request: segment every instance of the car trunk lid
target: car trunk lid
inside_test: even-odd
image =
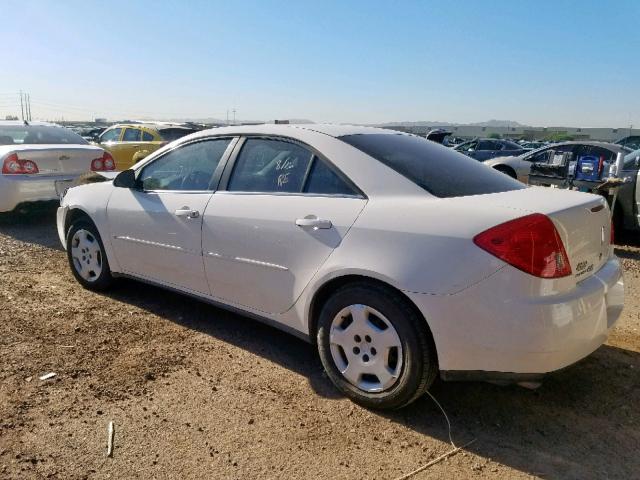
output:
[[[103,154],[103,150],[99,147],[91,145],[26,145],[22,146],[14,146],[8,154],[13,153],[17,154],[19,160],[29,160],[35,163],[38,168],[39,174],[50,175],[57,175],[64,174],[77,175],[91,170],[91,163],[93,159],[101,158]]]
[[[553,222],[561,238],[571,265],[572,273],[576,281],[582,281],[597,272],[608,259],[610,252],[611,223],[610,212],[606,200],[601,196],[572,191],[543,187],[529,187],[529,188],[500,193],[461,198],[473,198],[474,207],[485,211],[492,208],[509,209],[513,211],[513,218],[534,213],[546,214]]]

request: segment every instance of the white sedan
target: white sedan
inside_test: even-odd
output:
[[[0,213],[24,210],[34,204],[58,199],[59,193],[68,187],[81,174],[91,171],[108,171],[115,169],[115,164],[110,154],[99,147],[92,145],[71,130],[51,124],[40,122],[29,123],[13,121],[0,121]]]
[[[568,366],[596,350],[605,340],[623,308],[622,268],[611,247],[609,210],[603,197],[582,193],[529,187],[452,150],[419,137],[382,129],[323,125],[260,125],[222,128],[195,133],[168,145],[110,181],[70,188],[58,210],[57,225],[74,276],[83,287],[100,291],[111,285],[115,277],[130,277],[175,290],[270,323],[314,342],[328,376],[342,392],[360,404],[375,408],[399,408],[427,391],[437,375],[445,379],[481,379],[517,382],[538,380],[543,374]]]

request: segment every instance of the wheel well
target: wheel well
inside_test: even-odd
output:
[[[64,231],[66,236],[68,233],[69,228],[72,224],[78,220],[83,219],[88,221],[92,224],[94,224],[89,215],[81,209],[77,208],[70,210],[65,219],[65,227]]]
[[[332,294],[338,290],[349,284],[360,283],[358,284],[366,283],[381,287],[402,298],[418,317],[423,320],[429,334],[430,339],[433,343],[434,352],[437,352],[435,348],[435,344],[431,330],[427,321],[422,313],[410,298],[402,291],[382,281],[370,277],[359,275],[345,275],[331,280],[324,284],[315,294],[312,300],[309,312],[310,313],[309,326],[309,335],[310,341],[314,344],[316,343],[317,329],[320,313],[323,306]]]
[[[517,178],[517,174],[513,168],[507,165],[497,165],[493,167],[493,168],[514,178]]]

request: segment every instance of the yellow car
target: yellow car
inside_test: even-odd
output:
[[[131,124],[117,124],[110,127],[103,132],[98,139],[97,144],[111,154],[115,161],[115,169],[119,171],[126,170],[143,158],[168,143],[189,134],[197,131],[197,129],[189,126],[165,124],[139,123]]]

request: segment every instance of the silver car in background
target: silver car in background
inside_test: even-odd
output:
[[[38,122],[0,121],[0,213],[9,212],[22,212],[37,204],[58,199],[59,194],[65,190],[79,175],[91,171],[107,171],[114,170],[115,164],[110,154],[99,147],[90,144],[79,135],[68,129],[49,123]]]

